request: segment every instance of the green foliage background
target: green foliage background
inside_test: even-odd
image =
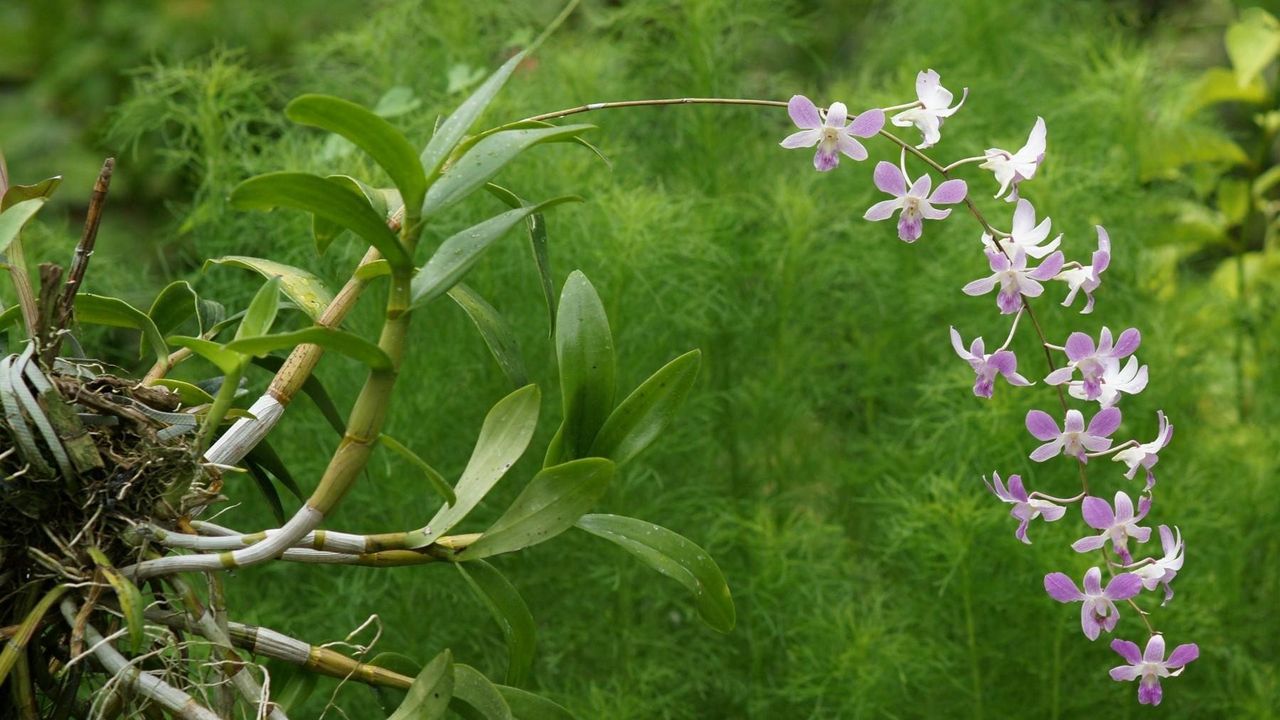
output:
[[[790,122],[777,110],[686,106],[586,115],[612,167],[571,145],[540,148],[503,175],[503,183],[532,200],[579,192],[588,203],[555,209],[548,220],[557,277],[582,268],[600,291],[612,318],[624,389],[687,348],[703,348],[704,369],[682,419],[614,484],[603,510],[654,520],[704,545],[725,569],[738,604],[738,629],[723,637],[701,625],[680,588],[581,532],[497,562],[524,594],[540,625],[536,685],[586,718],[1139,717],[1135,688],[1106,678],[1117,656],[1080,636],[1077,610],[1047,599],[1040,578],[1053,569],[1079,576],[1089,563],[1066,546],[1082,534],[1078,517],[1033,527],[1031,548],[1012,538],[1013,523],[979,480],[994,469],[1063,496],[1078,487],[1066,464],[1032,465],[1022,415],[1052,398],[1043,387],[981,402],[970,395],[971,372],[949,349],[947,326],[991,340],[1007,332],[989,297],[967,298],[958,288],[986,272],[975,224],[959,213],[910,247],[860,216],[876,196],[868,162],[817,175],[807,154],[777,148]],[[1125,402],[1122,436],[1153,437],[1156,408],[1169,413],[1179,433],[1161,463],[1153,523],[1179,524],[1189,545],[1175,600],[1154,617],[1171,642],[1198,641],[1203,656],[1167,688],[1162,717],[1272,717],[1280,703],[1280,624],[1273,612],[1280,590],[1277,383],[1271,358],[1250,361],[1252,415],[1240,418],[1231,352],[1233,297],[1169,250],[1177,182],[1148,183],[1139,170],[1159,133],[1214,121],[1177,113],[1179,84],[1222,56],[1220,33],[1233,14],[1229,4],[1118,2],[640,0],[586,4],[514,79],[487,117],[496,122],[591,101],[693,95],[841,100],[856,108],[909,101],[918,69],[937,68],[948,87],[972,89],[966,108],[947,123],[938,155],[950,159],[1020,144],[1037,114],[1049,123],[1049,160],[1023,193],[1065,233],[1068,257],[1084,258],[1095,247],[1094,223],[1106,224],[1116,249],[1093,317],[1037,303],[1051,339],[1075,329],[1141,327],[1152,379],[1146,393]],[[236,3],[104,3],[100,12],[118,14],[129,52],[121,61],[67,62],[65,48],[7,68],[0,123],[15,182],[65,171],[64,203],[97,172],[92,152],[122,149],[120,176],[87,290],[121,294],[144,307],[164,278],[194,273],[205,256],[255,254],[316,269],[338,285],[362,252],[349,237],[316,260],[303,216],[237,213],[224,206],[229,187],[252,173],[281,169],[347,173],[382,180],[357,154],[321,160],[325,137],[282,121],[283,100],[303,91],[327,92],[372,105],[390,86],[409,86],[423,105],[394,121],[420,142],[463,91],[446,92],[450,67],[490,69],[555,13],[554,3],[441,2],[282,4],[284,16]],[[279,564],[237,573],[229,588],[233,615],[317,642],[338,640],[375,612],[384,630],[377,646],[425,661],[442,648],[494,675],[505,665],[501,635],[451,567],[331,570]],[[439,303],[422,312],[389,429],[449,476],[462,468],[485,410],[508,390],[465,316]],[[549,441],[558,402],[544,312],[526,245],[514,235],[494,249],[470,279],[516,326],[533,377],[548,393],[536,449]],[[369,533],[419,526],[434,508],[432,494],[410,468],[382,454],[329,526]],[[306,488],[322,470],[335,439],[305,399],[291,409],[275,443]],[[218,267],[199,277],[199,291],[240,307],[253,291],[251,279]],[[317,712],[332,692],[351,718],[382,717],[364,688],[324,683],[311,707]],[[249,485],[227,491],[240,504],[220,520],[249,531],[272,523]],[[471,522],[483,528],[536,470],[533,451]],[[320,374],[342,405],[350,402],[362,372],[341,358],[327,358]],[[74,234],[74,203],[64,227],[47,220],[34,233],[43,256],[65,255]],[[434,241],[501,209],[482,197],[427,231]],[[978,169],[962,171],[979,203],[1004,226],[1012,207],[991,199],[993,180]],[[74,22],[50,25],[64,47],[100,48],[107,41]],[[1101,494],[1130,486],[1113,466],[1090,466]],[[66,126],[46,155],[32,137],[47,116]],[[11,30],[42,18],[36,3],[5,8]],[[1028,335],[1017,344],[1025,373],[1042,374]],[[349,324],[369,332],[379,304],[367,300]],[[872,160],[897,158],[884,142],[871,141]],[[1136,637],[1140,625],[1130,612],[1117,634]],[[72,18],[92,4],[51,3]],[[179,44],[164,27],[194,27]],[[118,74],[140,66],[129,88]],[[1275,338],[1274,319],[1254,331]]]

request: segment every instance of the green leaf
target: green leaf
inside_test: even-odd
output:
[[[382,195],[373,188],[353,177],[339,174],[328,175],[326,179],[348,189],[359,197],[364,198],[379,215],[385,218],[387,214],[385,204],[382,200]],[[334,240],[346,230],[343,226],[313,215],[312,220],[312,230],[318,254],[323,255]]]
[[[449,650],[444,650],[424,667],[413,682],[404,701],[387,720],[437,720],[444,717],[453,694],[455,681],[454,664]]]
[[[513,387],[522,387],[529,383],[524,362],[516,337],[504,318],[481,296],[463,283],[457,283],[446,293],[468,316],[476,327],[498,365]]]
[[[355,359],[375,370],[388,370],[393,366],[390,357],[377,345],[355,334],[321,326],[314,326],[298,330],[255,337],[237,339],[225,346],[230,351],[247,355],[261,356],[273,351],[292,348],[301,344],[315,344]]]
[[[279,278],[280,288],[286,296],[316,322],[333,300],[333,294],[319,277],[305,270],[289,265],[271,260],[245,256],[224,256],[219,258],[206,260],[205,267],[211,264],[242,268],[253,271],[268,279]]]
[[[1254,180],[1252,188],[1253,194],[1260,199],[1280,182],[1280,165],[1276,165],[1269,168],[1261,174]]]
[[[384,169],[401,192],[409,207],[418,207],[426,190],[426,178],[414,148],[400,131],[383,118],[359,105],[336,97],[314,94],[308,94],[296,98],[285,107],[285,115],[295,122],[321,128],[342,136],[362,149]]]
[[[365,664],[383,668],[408,677],[416,676],[422,667],[417,661],[403,654],[394,652],[382,652],[367,660]],[[378,709],[384,714],[391,714],[406,698],[407,689],[375,685],[365,685],[378,705]]]
[[[384,433],[379,435],[379,440],[384,446],[393,451],[417,467],[424,475],[435,492],[449,505],[457,503],[457,497],[453,489],[439,472],[420,457],[409,448],[390,436]]]
[[[552,701],[530,692],[517,688],[499,685],[498,689],[510,708],[514,717],[518,720],[576,720],[575,716],[563,707]]]
[[[264,439],[255,444],[248,452],[246,456],[254,463],[274,477],[297,499],[301,502],[305,500],[300,488],[285,463],[271,445]]]
[[[1239,225],[1244,221],[1249,210],[1250,198],[1249,185],[1246,180],[1237,178],[1225,178],[1220,181],[1217,190],[1217,205],[1224,217],[1230,225]]]
[[[55,176],[34,184],[28,185],[10,185],[0,198],[0,213],[22,202],[34,199],[47,200],[59,186],[62,181],[62,176]]]
[[[1276,57],[1280,49],[1280,21],[1262,8],[1254,7],[1243,11],[1239,20],[1228,28],[1225,39],[1227,53],[1235,69],[1238,82],[1242,86],[1248,84],[1260,74]]]
[[[529,207],[510,210],[453,235],[442,243],[423,268],[414,276],[412,284],[412,307],[420,307],[446,292],[462,278],[494,242],[512,228],[532,214],[565,202],[581,202],[581,198],[574,196],[563,196]]]
[[[286,713],[293,710],[306,701],[314,692],[320,680],[320,675],[284,662],[271,664],[270,670],[272,682],[270,700]]]
[[[18,236],[25,225],[39,210],[46,201],[42,198],[34,198],[17,203],[7,210],[0,212],[0,253],[6,252],[11,244]]]
[[[462,664],[454,664],[454,678],[453,707],[469,717],[484,720],[514,720],[511,710],[497,687],[475,668]],[[460,702],[465,707],[459,707]]]
[[[487,529],[477,541],[458,554],[458,560],[466,561],[519,550],[548,540],[573,526],[575,522],[598,502],[614,473],[615,463],[601,458],[585,458],[544,469],[533,478],[504,514]]]
[[[161,336],[171,334],[190,318],[198,316],[198,296],[188,281],[175,281],[164,287],[151,304],[148,314]]]
[[[1216,67],[1206,70],[1192,86],[1185,113],[1191,115],[1203,108],[1216,104],[1230,102],[1240,102],[1254,104],[1264,103],[1267,99],[1267,90],[1261,79],[1256,77],[1249,82],[1242,85],[1237,80],[1237,76],[1225,68]]]
[[[504,131],[485,137],[463,155],[428,189],[422,209],[422,216],[428,216],[457,202],[485,184],[508,163],[524,151],[535,145],[576,135],[595,126],[579,124],[560,127]]]
[[[561,446],[559,457],[548,455],[545,464],[552,465],[571,459],[588,456],[595,437],[613,408],[615,388],[615,362],[613,342],[603,304],[591,283],[581,272],[575,271],[567,279],[561,295],[556,326],[556,347],[562,394],[563,418],[559,433]]]
[[[271,276],[265,284],[255,293],[235,334],[234,340],[239,340],[253,338],[265,335],[269,332],[278,312],[280,280],[278,276]]]
[[[340,437],[345,433],[345,422],[332,398],[315,373],[310,373],[303,382],[302,390],[313,402],[329,424]],[[278,373],[285,363],[284,359],[270,355],[253,358],[252,363],[268,370],[273,373]]]
[[[436,175],[447,158],[475,122],[487,107],[526,55],[524,51],[512,57],[497,70],[464,101],[438,128],[420,155],[420,164],[429,177]]]
[[[40,627],[44,618],[56,601],[70,589],[68,585],[56,585],[43,596],[26,615],[14,634],[9,637],[0,651],[0,687],[3,687],[7,676],[25,650],[27,645]]]
[[[355,278],[364,281],[368,281],[380,277],[389,276],[391,272],[389,264],[384,260],[380,259],[364,263],[357,267],[353,274]]]
[[[246,209],[268,210],[277,207],[288,207],[309,212],[351,230],[380,251],[393,267],[408,268],[412,266],[412,261],[396,236],[368,203],[338,183],[307,173],[277,172],[254,177],[244,181],[232,191],[231,200],[235,206]]]
[[[105,554],[96,547],[88,546],[87,552],[115,592],[128,632],[130,651],[136,654],[142,650],[145,639],[144,603],[141,593],[135,584],[116,569]]]
[[[509,661],[505,682],[511,685],[524,685],[528,680],[532,667],[536,642],[536,625],[527,605],[515,587],[493,566],[481,560],[465,564],[459,563],[455,565],[479,600],[483,603],[500,627],[506,640],[509,654]]]
[[[157,360],[161,362],[168,361],[168,348],[164,339],[149,316],[126,302],[117,298],[84,293],[80,293],[75,296],[75,317],[82,323],[128,328],[139,330],[154,353]]]
[[[467,516],[524,453],[536,427],[540,407],[541,393],[536,385],[528,385],[508,395],[494,405],[487,415],[468,463],[455,487],[457,502],[439,510],[424,529],[412,535],[407,547],[413,549],[427,546]]]
[[[283,524],[286,518],[284,506],[278,492],[265,470],[258,465],[252,458],[245,456],[241,461],[259,490],[271,511],[273,517],[278,524]]]
[[[536,268],[538,272],[548,316],[548,336],[554,336],[556,308],[556,293],[551,271],[549,255],[549,243],[545,219],[541,213],[535,212],[527,218],[526,222],[531,250]],[[509,190],[491,182],[484,187],[512,208],[524,207],[530,205]]]
[[[225,374],[230,374],[238,371],[243,361],[241,355],[217,343],[199,337],[183,336],[171,336],[167,339],[170,344],[180,347],[184,347],[215,365]]]
[[[581,529],[620,545],[652,568],[684,585],[694,596],[697,609],[704,622],[720,632],[727,633],[735,626],[735,609],[728,586],[718,566],[702,548],[680,535],[657,525],[632,518],[605,514],[594,514],[581,517],[575,525]]]
[[[212,403],[214,398],[207,392],[194,384],[170,378],[159,378],[150,382],[150,384],[167,388],[173,392],[177,393],[182,403],[189,406],[197,406]]]
[[[589,454],[593,456],[609,458],[621,466],[643,451],[671,421],[685,401],[699,370],[701,355],[700,350],[693,350],[673,360],[651,376],[615,408],[596,437]]]

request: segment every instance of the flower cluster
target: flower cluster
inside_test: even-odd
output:
[[[1195,644],[1180,645],[1165,659],[1165,639],[1138,603],[1143,593],[1163,589],[1163,605],[1173,597],[1172,583],[1183,565],[1184,544],[1180,530],[1159,525],[1162,554],[1134,560],[1134,552],[1151,540],[1152,528],[1141,525],[1153,508],[1155,476],[1152,470],[1172,438],[1173,426],[1161,410],[1153,441],[1116,440],[1123,418],[1119,404],[1124,396],[1141,393],[1148,385],[1148,368],[1134,356],[1142,341],[1138,328],[1128,328],[1116,335],[1105,326],[1095,335],[1072,331],[1062,345],[1052,344],[1042,333],[1030,301],[1045,294],[1049,283],[1061,282],[1065,288],[1061,304],[1070,308],[1082,292],[1086,298],[1081,314],[1092,314],[1102,275],[1111,262],[1112,244],[1107,230],[1097,225],[1097,245],[1085,261],[1068,261],[1048,216],[1038,221],[1033,203],[1020,195],[1021,184],[1035,177],[1046,156],[1047,136],[1046,120],[1037,116],[1025,144],[1015,152],[998,148],[943,166],[921,151],[939,144],[943,122],[962,108],[968,89],[957,102],[933,69],[918,73],[915,100],[902,105],[866,110],[850,120],[844,103],[834,103],[824,112],[806,97],[795,95],[787,106],[799,130],[781,142],[787,148],[818,146],[813,165],[822,172],[836,168],[841,154],[857,162],[869,157],[859,139],[881,134],[900,147],[899,163],[878,161],[871,176],[876,187],[891,197],[871,205],[863,218],[878,222],[898,215],[898,238],[911,244],[923,237],[925,220],[942,221],[952,214],[944,205],[965,204],[982,227],[981,244],[990,273],[960,288],[966,295],[979,296],[998,289],[995,301],[1001,315],[1012,316],[1007,339],[990,353],[983,337],[975,337],[966,348],[959,330],[950,328],[951,347],[974,371],[973,395],[991,399],[998,376],[1015,388],[1036,384],[1018,372],[1018,359],[1011,348],[1022,316],[1027,314],[1050,363],[1040,382],[1057,390],[1058,408],[1052,413],[1035,408],[1026,414],[1026,430],[1041,443],[1028,456],[1037,464],[1062,456],[1076,467],[1070,475],[1082,484],[1078,493],[1065,499],[1027,489],[1020,474],[1008,475],[1007,483],[994,471],[986,485],[1018,521],[1014,537],[1027,544],[1032,521],[1056,522],[1066,516],[1069,506],[1079,504],[1081,519],[1091,530],[1070,546],[1078,553],[1099,553],[1080,586],[1065,572],[1051,572],[1044,577],[1044,588],[1053,601],[1081,604],[1081,630],[1090,641],[1117,628],[1125,604],[1137,615],[1148,634],[1145,652],[1130,640],[1114,639],[1110,645],[1127,663],[1109,671],[1115,681],[1140,680],[1139,703],[1156,705],[1162,701],[1161,678],[1177,676],[1200,652]],[[992,173],[998,188],[994,197],[1015,204],[1007,233],[988,221],[969,198],[966,181],[950,177],[954,169],[971,162]],[[1145,471],[1145,484],[1139,488],[1115,490],[1111,503],[1088,480],[1085,469],[1089,461],[1108,457],[1125,465],[1124,480],[1133,481],[1139,468]],[[923,142],[914,146],[883,129],[889,114],[893,126],[919,129]],[[908,156],[925,164],[916,179],[907,172]],[[1072,401],[1098,404],[1096,413],[1071,406]]]

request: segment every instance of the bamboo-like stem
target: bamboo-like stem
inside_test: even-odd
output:
[[[250,668],[235,651],[231,637],[230,622],[226,619],[220,585],[222,576],[210,572],[210,607],[206,608],[200,601],[193,588],[178,576],[172,576],[166,579],[177,592],[187,611],[189,629],[193,629],[218,647],[220,659],[220,671],[226,676],[245,699],[259,713],[266,702],[262,687],[252,675]],[[289,720],[278,705],[270,704],[267,716],[273,720]]]
[[[251,408],[252,418],[241,418],[211,446],[204,456],[210,462],[226,465],[235,465],[272,430],[288,405],[314,370],[324,353],[323,347],[312,344],[302,344],[293,349],[265,392]],[[341,324],[368,284],[368,280],[360,278],[354,273],[315,322],[318,326],[334,328]],[[381,255],[371,247],[362,259],[357,268],[379,260]]]
[[[90,651],[107,672],[117,677],[134,691],[152,700],[181,720],[220,720],[217,715],[183,691],[170,685],[156,675],[142,671],[112,647],[92,625],[86,624],[84,628],[85,636],[92,647]],[[62,601],[60,609],[68,624],[75,625],[78,608],[69,597]]]
[[[391,361],[389,368],[371,370],[350,414],[345,433],[312,495],[277,534],[241,550],[205,555],[174,556],[145,561],[122,570],[139,580],[169,573],[191,571],[215,571],[255,565],[280,556],[308,533],[317,528],[324,518],[341,500],[367,464],[384,422],[399,369],[403,361],[410,318],[412,268],[401,268],[392,272],[385,320],[378,345]],[[402,241],[411,252],[417,239],[402,232]]]
[[[412,685],[412,678],[381,667],[360,662],[331,649],[313,645],[271,629],[231,621],[229,625],[232,644],[254,654],[290,663],[316,673],[337,678],[354,680],[376,686],[407,689]],[[157,610],[147,610],[147,619],[174,628],[203,634],[202,629],[193,625],[182,614]]]

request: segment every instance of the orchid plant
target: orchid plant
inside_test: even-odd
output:
[[[1098,226],[1098,248],[1084,261],[1068,261],[1050,224],[1020,192],[1046,159],[1047,123],[1037,116],[1022,149],[994,149],[944,165],[927,154],[963,105],[932,68],[918,73],[914,101],[852,113],[844,102],[822,108],[804,95],[780,100],[681,98],[591,103],[474,131],[484,109],[529,52],[513,57],[443,121],[421,151],[385,118],[340,98],[306,94],[286,107],[290,119],[346,139],[379,165],[395,186],[381,189],[349,176],[278,172],[247,179],[231,195],[232,204],[248,211],[287,208],[309,213],[320,253],[346,230],[370,247],[346,286],[334,295],[307,271],[260,258],[222,258],[213,262],[252,270],[268,279],[243,314],[225,322],[205,323],[202,304],[185,282],[166,289],[150,313],[68,288],[67,316],[49,312],[28,288],[0,326],[27,326],[21,353],[2,359],[0,379],[6,402],[49,387],[46,374],[66,389],[72,363],[57,356],[73,310],[79,322],[134,326],[143,332],[157,358],[137,386],[169,389],[174,411],[158,411],[135,398],[103,403],[102,413],[124,404],[161,441],[192,435],[180,482],[162,488],[153,517],[129,518],[128,542],[90,551],[91,566],[70,546],[65,559],[46,562],[47,594],[25,593],[20,624],[0,657],[0,681],[12,670],[15,686],[30,686],[26,648],[48,624],[72,631],[71,648],[95,659],[119,685],[182,718],[218,719],[238,704],[278,720],[289,710],[242,660],[243,651],[299,665],[305,670],[409,691],[392,718],[438,718],[450,711],[486,718],[570,717],[564,709],[523,689],[533,663],[533,619],[517,591],[485,558],[519,552],[574,528],[610,541],[689,588],[705,623],[725,633],[734,628],[734,606],[722,573],[699,546],[672,531],[631,518],[590,513],[616,471],[651,444],[690,392],[700,361],[696,351],[677,357],[620,402],[615,395],[613,339],[600,297],[582,273],[570,274],[557,301],[548,268],[544,211],[573,197],[530,203],[493,180],[505,166],[536,145],[557,142],[583,144],[588,125],[555,125],[553,121],[590,111],[663,105],[716,104],[786,108],[797,129],[780,142],[787,149],[814,148],[813,167],[821,173],[870,157],[861,140],[880,136],[899,149],[898,163],[877,162],[871,182],[889,196],[864,212],[870,222],[898,216],[897,237],[910,244],[925,236],[925,220],[944,222],[961,203],[981,226],[976,245],[991,272],[956,290],[975,297],[996,290],[999,315],[1009,318],[1005,342],[990,351],[980,335],[965,347],[961,328],[949,330],[953,350],[974,370],[973,395],[991,399],[998,376],[1010,387],[1052,386],[1058,403],[1026,414],[1025,427],[1041,444],[1028,452],[1031,462],[1073,465],[1081,486],[1070,498],[1028,490],[1020,474],[992,472],[987,487],[1018,522],[1014,537],[1030,545],[1031,523],[1064,521],[1074,505],[1088,529],[1070,548],[1098,556],[1079,584],[1061,570],[1043,576],[1050,600],[1081,604],[1081,629],[1088,640],[1120,631],[1121,616],[1138,618],[1147,644],[1116,638],[1110,645],[1126,663],[1109,671],[1116,681],[1139,680],[1139,703],[1160,704],[1160,679],[1177,676],[1199,655],[1196,644],[1179,644],[1166,659],[1164,637],[1138,599],[1162,589],[1167,604],[1184,559],[1181,530],[1160,524],[1161,553],[1135,560],[1134,553],[1150,541],[1156,465],[1174,430],[1162,411],[1153,441],[1118,440],[1124,397],[1145,390],[1148,370],[1135,359],[1140,331],[1073,333],[1059,346],[1045,335],[1032,303],[1060,281],[1066,307],[1083,291],[1090,314],[1111,256],[1110,237]],[[502,626],[509,651],[508,673],[500,685],[443,651],[411,676],[265,629],[228,620],[221,589],[224,572],[276,561],[347,566],[453,565]],[[384,430],[415,311],[447,295],[473,320],[514,389],[490,409],[463,474],[452,484]],[[342,437],[310,496],[275,528],[246,533],[199,518],[221,498],[222,475],[244,469],[286,477],[260,450],[326,350],[346,355],[367,365],[367,377],[347,418],[332,421]],[[537,472],[498,520],[480,532],[452,533],[525,452],[539,420],[540,390],[528,380],[501,316],[461,280],[501,235],[526,226],[551,317],[563,407],[561,422]],[[435,514],[421,528],[364,535],[322,529],[379,448],[395,453],[420,470],[438,497]],[[209,710],[181,672],[141,672],[133,664],[165,650],[166,627],[207,639],[221,688]],[[484,190],[512,208],[446,239],[418,266],[426,228],[443,210]],[[19,231],[53,189],[10,189],[0,165],[0,248],[21,271]],[[1011,207],[1010,230],[1002,230],[980,211],[954,170],[968,163],[992,172],[1001,207]],[[373,282],[387,282],[386,305],[377,342],[338,328],[353,304]],[[246,410],[235,407],[246,366],[276,351],[288,351],[269,389]],[[1144,468],[1143,484],[1103,500],[1103,482],[1087,475],[1088,462],[1107,458],[1126,466],[1114,479],[1124,488]],[[212,393],[166,376],[176,365],[194,357],[220,371]],[[1011,343],[1030,326],[1046,356],[1043,376],[1021,368]],[[61,464],[64,441],[51,432],[21,448],[21,458],[34,467],[48,449]],[[308,317],[303,329],[273,333],[281,293]],[[62,468],[67,494],[104,475],[100,464]],[[24,414],[5,406],[14,437],[40,409],[33,398]],[[920,131],[918,145],[885,130],[886,124]],[[197,596],[183,576],[207,578],[207,600]],[[99,596],[108,585],[116,597],[105,612]],[[220,343],[218,334],[238,321],[234,338]]]

